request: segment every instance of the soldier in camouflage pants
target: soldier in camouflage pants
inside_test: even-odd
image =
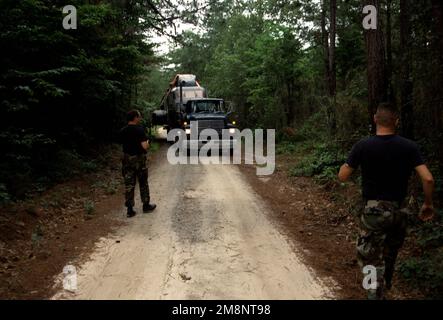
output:
[[[383,297],[383,290],[385,286],[390,289],[395,263],[399,250],[403,245],[406,233],[407,221],[407,212],[401,209],[397,202],[369,200],[359,218],[360,226],[360,233],[357,242],[357,256],[360,267],[371,265],[375,267],[377,272],[377,290],[369,290],[368,297],[372,299]]]
[[[403,244],[410,215],[404,210],[400,210],[400,205],[406,199],[408,192],[408,184],[411,174],[415,171],[421,179],[425,198],[418,218],[423,221],[428,221],[433,219],[435,212],[432,198],[434,187],[433,176],[427,167],[417,144],[396,134],[396,129],[400,123],[399,114],[394,105],[387,103],[383,103],[378,106],[374,119],[376,126],[376,135],[365,138],[354,145],[345,163],[340,169],[338,176],[339,180],[343,182],[348,181],[355,170],[360,169],[361,175],[362,197],[365,201],[365,207],[360,216],[360,234],[357,244],[357,258],[364,272],[371,270],[363,267],[372,266],[376,268],[377,274],[378,290],[368,290],[368,298],[384,299],[383,290],[386,282],[386,288],[390,288],[396,258],[399,250]]]
[[[143,203],[143,212],[147,213],[152,211],[156,208],[156,204],[150,204],[150,197],[148,183],[147,159],[146,155],[149,148],[149,141],[146,135],[145,129],[139,124],[142,119],[141,113],[137,110],[132,110],[127,113],[127,118],[128,124],[120,130],[119,139],[123,147],[122,170],[125,186],[125,204],[127,208],[127,218],[135,217],[136,213],[133,209],[134,205],[134,191],[137,179],[138,180],[140,189],[141,200]]]
[[[139,184],[141,200],[145,205],[150,203],[150,198],[148,182],[148,177],[147,160],[145,154],[136,155],[132,156],[125,154],[122,161],[122,173],[124,178],[125,190],[125,205],[128,207],[134,207],[134,191],[136,183],[136,180],[138,180]]]

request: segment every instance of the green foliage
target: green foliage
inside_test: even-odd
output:
[[[296,152],[297,151],[297,147],[294,143],[286,141],[282,141],[282,142],[277,144],[276,147],[276,154],[292,154]]]
[[[426,254],[419,257],[410,257],[400,264],[399,269],[400,274],[415,287],[419,288],[425,292],[431,297],[438,299],[443,298],[443,250],[440,249],[435,251],[431,254]]]
[[[160,148],[160,144],[157,142],[151,142],[149,150],[150,153],[154,153],[158,151]]]
[[[119,185],[119,181],[113,179],[109,181],[106,181],[100,180],[93,184],[94,187],[103,189],[108,195],[112,195],[116,193]]]
[[[113,180],[111,180],[107,186],[106,185],[105,192],[109,195],[111,195],[116,194],[118,187],[119,183],[117,181]]]
[[[306,141],[315,142],[325,141],[328,133],[328,129],[326,119],[326,108],[321,108],[320,110],[304,121],[303,125],[297,130],[297,135],[302,141]]]
[[[43,240],[44,234],[42,227],[39,223],[34,229],[32,232],[31,236],[32,244],[32,248],[35,249],[39,247],[41,243],[41,240]]]
[[[8,193],[5,185],[4,184],[0,184],[0,206],[6,204],[10,201],[10,197],[9,193]]]
[[[310,153],[303,158],[295,167],[290,170],[290,174],[294,176],[302,176],[315,177],[322,181],[332,180],[336,180],[337,174],[340,166],[344,163],[345,159],[343,155],[340,155],[339,150],[333,145],[325,143],[314,144]]]
[[[98,167],[95,161],[93,160],[87,160],[82,162],[80,167],[82,171],[89,173],[96,171]]]
[[[418,239],[417,243],[424,249],[428,249],[437,248],[443,246],[443,229],[441,224],[424,224],[418,231],[417,235]],[[439,211],[440,215],[441,215],[441,210]]]
[[[95,205],[93,201],[91,200],[86,200],[84,203],[84,210],[87,215],[92,215],[94,213],[95,209]]]

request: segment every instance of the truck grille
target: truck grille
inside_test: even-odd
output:
[[[217,131],[220,137],[222,134],[222,128],[223,130],[225,126],[224,121],[223,119],[218,119],[214,120],[198,120],[198,127],[199,135],[203,129],[211,128]]]

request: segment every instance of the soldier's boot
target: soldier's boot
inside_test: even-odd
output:
[[[156,204],[150,204],[146,203],[148,204],[143,204],[143,212],[146,213],[153,211],[156,207]]]
[[[376,289],[369,289],[367,293],[367,296],[368,300],[386,300],[384,293],[384,290],[383,286],[378,286],[378,288]]]
[[[134,211],[132,206],[128,206],[127,209],[127,217],[130,218],[135,216],[136,214],[136,212]]]

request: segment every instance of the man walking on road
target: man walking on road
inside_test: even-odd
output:
[[[348,180],[354,170],[361,166],[363,196],[365,207],[359,216],[360,232],[357,243],[357,256],[360,267],[369,266],[374,266],[377,273],[377,290],[368,289],[368,299],[384,299],[383,288],[390,289],[396,260],[398,252],[403,244],[406,233],[407,217],[403,202],[407,195],[408,181],[413,171],[416,171],[422,182],[425,199],[419,217],[423,221],[428,221],[433,218],[434,212],[432,196],[434,187],[433,177],[424,162],[417,145],[413,142],[394,134],[399,121],[397,111],[389,104],[380,104],[374,119],[377,129],[376,135],[362,140],[353,147],[347,161],[341,168],[339,174],[339,179],[343,182]]]
[[[125,188],[125,204],[127,208],[127,218],[134,217],[136,213],[133,208],[135,204],[134,201],[134,193],[136,182],[138,179],[141,199],[143,203],[143,212],[147,213],[154,210],[157,206],[154,204],[150,204],[150,197],[148,181],[147,159],[146,154],[149,147],[149,142],[143,127],[139,125],[142,118],[140,112],[136,110],[134,110],[127,113],[127,119],[128,123],[120,132],[120,139],[123,146],[122,173],[124,178]]]

